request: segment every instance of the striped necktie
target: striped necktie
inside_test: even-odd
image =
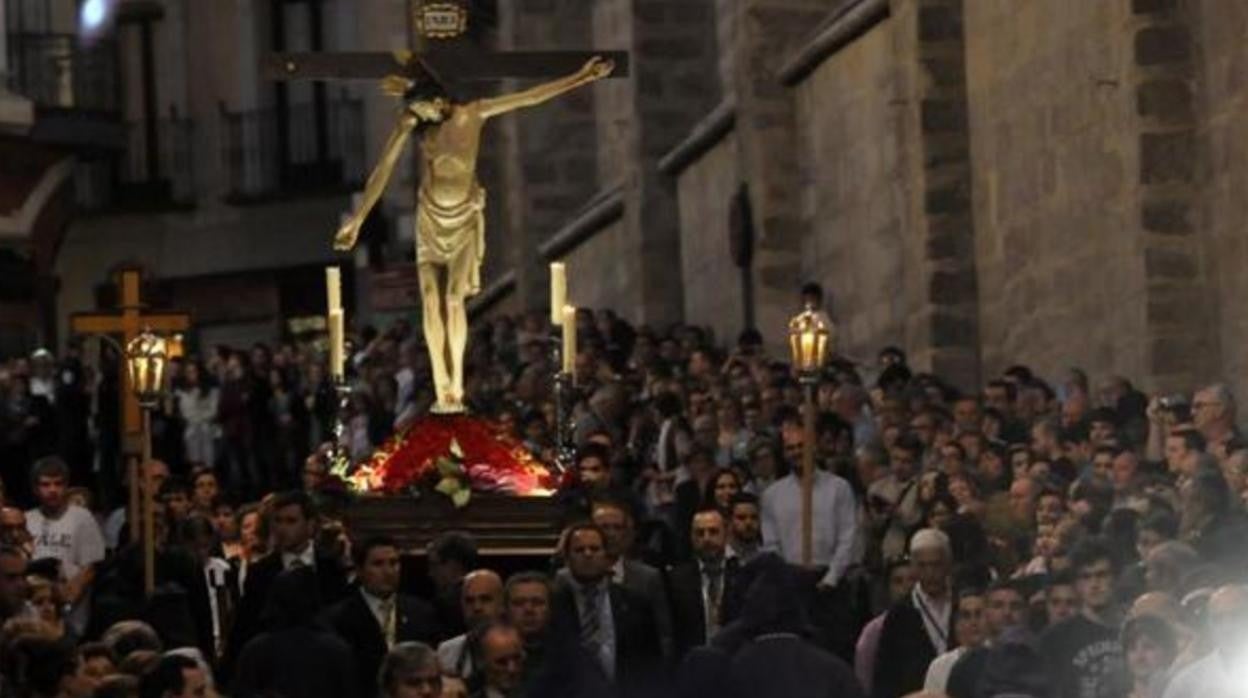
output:
[[[596,655],[601,647],[602,639],[601,602],[602,590],[600,585],[581,589],[582,600],[581,619],[581,636],[582,644],[592,653]]]

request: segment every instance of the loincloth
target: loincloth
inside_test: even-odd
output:
[[[480,289],[480,266],[485,250],[484,227],[485,190],[476,184],[464,202],[448,207],[434,202],[424,187],[419,188],[415,235],[417,264],[446,265],[448,272],[448,287],[458,289],[465,295],[475,295]]]

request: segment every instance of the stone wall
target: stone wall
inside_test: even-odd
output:
[[[893,49],[892,25],[887,19],[819,65],[795,90],[797,97],[798,151],[802,157],[802,217],[807,231],[802,248],[802,278],[819,281],[832,298],[831,306],[838,324],[838,350],[852,356],[869,356],[884,344],[904,344],[905,304],[900,290],[904,281],[901,170],[900,116]]]
[[[718,340],[731,342],[744,327],[744,285],[741,271],[732,258],[729,242],[731,203],[741,187],[736,137],[730,133],[682,173],[679,179],[682,278],[685,284],[684,313],[686,318],[712,329]]]
[[[592,244],[579,245],[562,258],[568,268],[568,301],[580,307],[614,309],[623,316],[630,314],[630,308],[619,300],[635,294],[635,279],[631,276],[629,266],[620,262],[630,249],[629,233],[625,220],[620,218],[602,227],[593,238]]]
[[[499,152],[503,189],[491,191],[492,203],[503,214],[487,236],[491,257],[487,262],[487,279],[513,268],[517,277],[516,293],[520,308],[542,308],[547,304],[548,274],[544,260],[533,250],[559,229],[568,215],[589,200],[598,189],[598,144],[595,122],[595,97],[593,88],[583,88],[545,104],[508,115],[488,127],[500,148],[493,151],[484,143],[482,153]],[[591,47],[591,4],[582,0],[524,1],[499,3],[501,45],[512,50],[584,49]],[[500,89],[515,90],[532,85],[510,82]]]
[[[1216,336],[1219,361],[1208,368],[1216,370],[1231,383],[1242,405],[1248,394],[1248,313],[1244,307],[1248,292],[1248,210],[1244,192],[1248,192],[1248,46],[1242,38],[1248,34],[1248,4],[1231,0],[1204,0],[1185,4],[1185,17],[1190,24],[1188,57],[1194,63],[1200,79],[1182,82],[1173,89],[1172,107],[1183,109],[1186,94],[1194,98],[1187,111],[1194,111],[1200,120],[1198,146],[1202,164],[1194,170],[1202,197],[1193,205],[1156,208],[1149,220],[1159,236],[1203,243],[1199,249],[1200,271],[1209,284],[1208,292],[1175,307],[1175,312],[1202,306],[1216,311],[1216,320],[1209,323],[1219,331]],[[1173,3],[1156,3],[1164,12]]]
[[[1147,300],[1139,225],[1139,136],[1135,110],[1133,44],[1130,3],[1075,0],[1019,0],[1007,3],[968,0],[965,9],[966,67],[974,174],[975,250],[979,281],[981,343],[985,373],[995,373],[1014,361],[1026,363],[1051,376],[1073,364],[1096,374],[1146,375],[1148,338],[1145,311]]]

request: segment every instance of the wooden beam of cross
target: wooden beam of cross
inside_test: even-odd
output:
[[[274,53],[262,58],[262,75],[271,80],[379,79],[393,75],[404,76],[416,82],[435,82],[452,92],[471,83],[509,78],[530,79],[550,78],[574,73],[593,57],[600,56],[615,62],[611,78],[627,77],[629,53],[620,51],[524,51],[486,52],[465,37],[470,19],[468,8],[458,0],[412,0],[412,12],[417,38],[415,59],[402,62],[393,53],[377,52],[315,53]]]
[[[105,335],[119,338],[123,349],[134,338],[146,329],[165,335],[187,331],[191,325],[189,313],[174,311],[146,312],[146,307],[142,300],[142,272],[136,268],[123,268],[116,273],[119,307],[115,312],[85,313],[76,313],[71,316],[70,325],[72,333],[83,335]],[[135,454],[141,452],[143,425],[139,402],[130,387],[128,371],[123,366],[120,372],[121,380],[123,445],[128,453]]]

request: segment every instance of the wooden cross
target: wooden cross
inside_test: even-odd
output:
[[[116,276],[120,306],[116,312],[86,313],[73,313],[70,322],[71,330],[74,334],[115,336],[120,339],[122,349],[145,329],[161,334],[168,335],[189,330],[191,317],[185,312],[170,311],[147,313],[141,299],[142,287],[142,272],[137,268],[130,267],[119,270]],[[128,371],[123,367],[121,378],[123,442],[128,453],[135,454],[142,450],[143,423],[139,402],[130,387]]]
[[[417,38],[414,59],[402,63],[392,52],[305,53],[274,53],[262,60],[262,72],[267,79],[278,80],[379,79],[393,75],[403,76],[418,82],[434,81],[449,90],[475,82],[512,78],[550,78],[574,73],[595,55],[614,61],[613,78],[626,77],[628,73],[628,53],[616,51],[529,51],[485,52],[465,37],[471,18],[466,0],[409,0]]]

